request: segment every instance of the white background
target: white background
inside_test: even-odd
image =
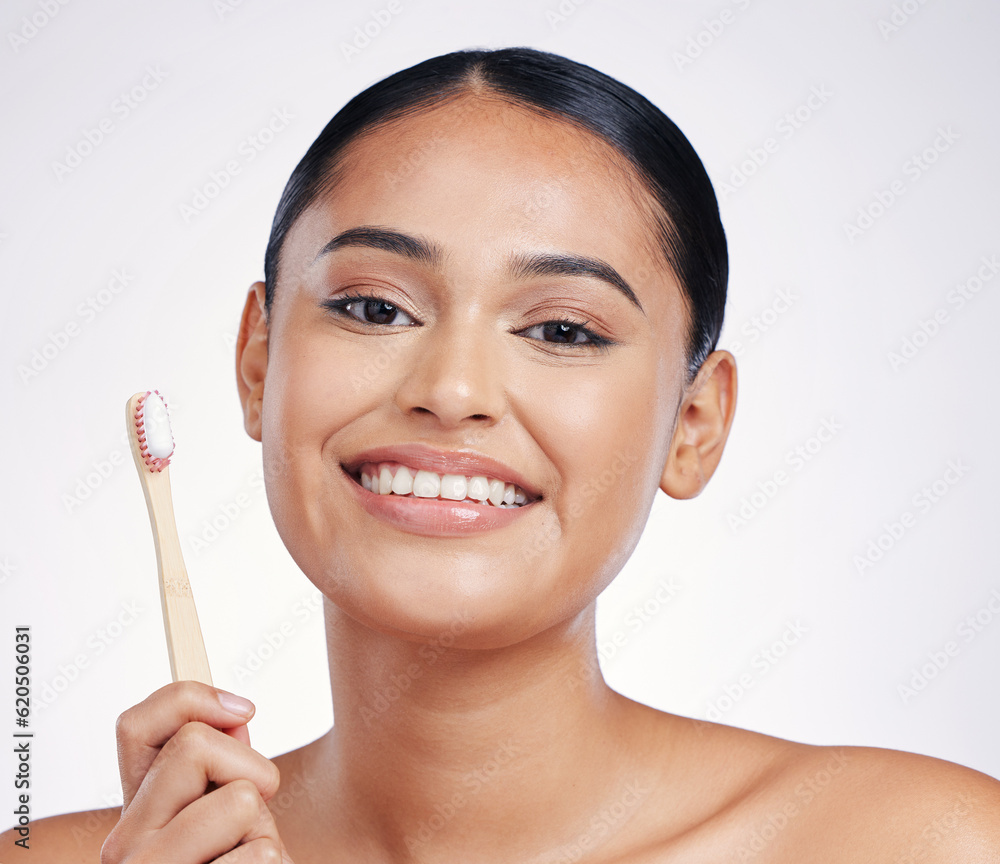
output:
[[[601,601],[599,639],[608,644],[603,665],[611,685],[650,705],[808,742],[883,746],[930,754],[1000,775],[996,726],[1000,645],[1000,586],[995,545],[997,320],[1000,278],[988,279],[961,309],[948,295],[1000,251],[997,193],[999,7],[984,0],[908,0],[895,14],[890,1],[808,4],[779,0],[452,3],[399,0],[385,27],[363,44],[387,4],[185,0],[164,5],[72,0],[49,19],[40,2],[15,0],[0,15],[4,129],[1,214],[3,506],[0,533],[0,735],[13,733],[13,626],[31,625],[35,690],[33,816],[100,806],[120,801],[114,742],[115,716],[169,680],[150,531],[140,489],[123,438],[125,401],[132,392],[156,386],[170,398],[177,448],[171,469],[177,519],[216,682],[258,703],[251,729],[257,748],[272,756],[321,735],[332,721],[320,614],[306,605],[316,594],[279,544],[260,484],[260,448],[243,434],[233,373],[233,339],[246,288],[259,277],[272,214],[288,174],[318,132],[349,97],[390,72],[459,47],[527,45],[564,54],[622,79],[658,104],[688,134],[718,189],[733,264],[723,346],[739,350],[740,397],[729,448],[709,489],[692,503],[658,498],[639,549]],[[898,688],[950,640],[958,650],[919,693],[907,698]],[[916,521],[872,566],[858,567],[858,557],[908,510]],[[241,170],[203,210],[185,219],[182,210],[234,158]],[[783,468],[787,481],[740,526],[728,518]],[[935,505],[918,505],[913,496],[944,476],[950,460],[968,467]],[[895,181],[904,193],[852,238],[845,229]],[[905,364],[889,360],[940,309],[948,316]],[[56,168],[81,141],[106,118],[112,127],[70,172]],[[250,162],[247,143],[278,110],[290,121]],[[814,88],[831,95],[789,134],[781,118],[804,104]],[[792,628],[802,633],[773,665],[760,653]],[[239,515],[202,549],[207,524],[236,508]],[[815,455],[797,471],[787,454],[811,445]],[[639,630],[629,610],[648,601],[653,612]],[[653,600],[660,579],[676,584],[668,604]],[[978,612],[983,623],[968,642],[958,628]],[[126,113],[119,96],[138,86],[142,100]],[[0,779],[14,774],[9,746],[2,746]],[[825,422],[840,429],[827,442],[809,441]],[[266,639],[287,621],[285,641],[275,652]],[[911,162],[939,140],[925,172]],[[129,280],[115,295],[105,289],[122,268]],[[253,656],[267,661],[251,675],[239,673]]]

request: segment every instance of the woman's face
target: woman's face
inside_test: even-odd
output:
[[[362,136],[346,151],[338,186],[299,217],[283,244],[279,283],[270,317],[260,419],[269,502],[279,533],[296,562],[321,591],[346,613],[376,629],[420,641],[458,633],[458,645],[498,648],[527,638],[582,612],[622,567],[638,541],[666,464],[677,408],[684,393],[688,318],[680,288],[656,252],[650,198],[608,145],[576,128],[485,97],[468,96]],[[443,451],[444,468],[459,450],[492,458],[500,479],[520,478],[530,501],[489,529],[455,532],[493,505],[393,498],[389,516],[359,483],[359,462],[370,448],[417,444]],[[455,461],[457,475],[492,474]],[[352,294],[382,302],[345,301]],[[589,333],[609,342],[599,348]]]

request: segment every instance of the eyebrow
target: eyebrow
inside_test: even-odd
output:
[[[630,285],[612,266],[599,259],[577,255],[553,253],[516,254],[508,264],[508,272],[515,278],[523,279],[535,276],[584,276],[597,279],[617,290],[645,315],[645,311]],[[396,230],[371,226],[362,226],[343,231],[325,244],[316,256],[314,261],[338,249],[348,247],[364,247],[378,249],[401,255],[413,261],[432,266],[439,265],[445,255],[440,247],[421,238],[412,236]]]
[[[574,255],[543,253],[515,256],[511,263],[511,273],[517,278],[527,278],[533,276],[586,276],[598,279],[614,288],[622,294],[645,315],[643,308],[633,290],[621,275],[607,263],[599,259]]]
[[[395,230],[369,226],[362,226],[343,231],[326,243],[316,256],[314,261],[335,250],[346,247],[365,247],[378,249],[402,255],[412,260],[433,266],[439,264],[444,255],[439,247],[420,238],[414,237]]]

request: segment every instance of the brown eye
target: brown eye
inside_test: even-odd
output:
[[[372,299],[358,302],[363,310],[361,314],[363,319],[369,320],[373,323],[382,324],[391,324],[396,315],[397,311],[395,306],[384,301]]]
[[[381,298],[367,296],[354,295],[322,301],[322,306],[340,315],[349,317],[364,324],[399,326],[409,326],[414,323],[412,318],[396,306]],[[397,319],[401,316],[410,320],[402,323]]]
[[[577,336],[585,336],[583,328],[577,326],[569,323],[561,322],[549,322],[543,325],[542,331],[550,341],[573,344],[578,341]]]
[[[530,336],[528,337],[552,344],[572,345],[587,348],[599,348],[606,350],[608,346],[614,344],[612,340],[606,338],[586,328],[583,323],[566,320],[556,320],[542,323],[523,330],[522,334],[527,335],[534,331],[541,331],[541,337]]]

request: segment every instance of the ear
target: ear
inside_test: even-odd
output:
[[[267,365],[267,320],[265,310],[265,283],[258,281],[253,284],[249,290],[242,315],[236,345],[236,373],[239,395],[243,408],[245,429],[251,438],[261,442],[262,405]]]
[[[660,487],[668,495],[677,499],[693,498],[701,492],[719,464],[734,416],[737,392],[737,379],[735,359],[728,351],[719,350],[709,355],[685,394],[678,411],[676,425]]]

